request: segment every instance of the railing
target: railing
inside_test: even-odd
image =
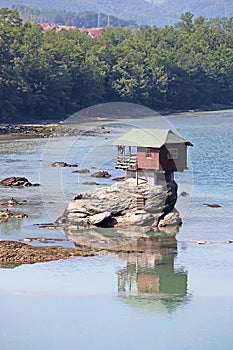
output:
[[[129,170],[137,170],[137,156],[135,155],[119,155],[117,158],[117,164],[116,168],[120,169]]]

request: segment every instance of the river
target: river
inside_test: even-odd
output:
[[[78,164],[80,168],[108,170],[113,176],[109,179],[98,179],[99,186],[112,184],[114,176],[123,175],[120,170],[115,170],[116,151],[110,144],[123,131],[135,126],[172,128],[195,145],[189,148],[189,170],[176,176],[180,194],[187,191],[187,196],[179,195],[177,205],[184,222],[172,246],[152,249],[141,256],[132,255],[124,256],[102,255],[91,257],[76,257],[71,259],[0,269],[0,350],[57,349],[104,349],[127,349],[132,347],[136,350],[205,349],[223,350],[232,349],[233,343],[232,321],[233,291],[233,244],[229,243],[233,240],[233,183],[232,179],[233,159],[233,110],[209,113],[173,115],[161,118],[147,118],[135,120],[105,121],[92,127],[98,131],[88,136],[46,139],[0,140],[0,179],[10,176],[26,176],[31,182],[40,183],[41,187],[17,188],[0,188],[0,202],[12,197],[23,201],[16,211],[27,212],[29,217],[22,220],[13,220],[0,224],[0,239],[20,240],[25,238],[48,237],[54,245],[53,238],[63,238],[62,246],[72,247],[73,243],[60,231],[39,228],[38,224],[52,222],[61,215],[69,201],[81,190],[94,188],[82,183],[94,180],[90,175],[73,173],[74,168],[57,168],[50,165],[57,160]],[[218,203],[220,208],[207,207],[205,203]],[[199,244],[195,241],[204,241],[208,244]],[[42,244],[35,240],[31,244]]]

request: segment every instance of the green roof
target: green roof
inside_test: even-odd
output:
[[[176,134],[172,131],[168,129],[147,129],[133,128],[127,133],[123,135],[112,143],[112,145],[127,146],[147,147],[156,148],[161,148],[165,144],[185,143],[187,146],[192,146],[191,142],[188,141]]]

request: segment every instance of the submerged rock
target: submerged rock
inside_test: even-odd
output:
[[[77,195],[69,204],[61,217],[56,220],[55,224],[59,227],[66,229],[92,229],[96,227],[124,227],[124,229],[137,230],[139,226],[145,231],[152,228],[156,230],[158,226],[164,227],[168,225],[180,226],[181,220],[179,214],[174,208],[177,196],[176,186],[173,193],[170,187],[169,190],[160,185],[156,186],[146,183],[137,184],[135,179],[127,179],[126,181],[117,183],[113,185],[83,192]]]
[[[80,170],[76,170],[72,171],[72,173],[85,174],[90,173],[90,170],[86,169],[78,169]]]

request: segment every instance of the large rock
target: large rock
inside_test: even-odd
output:
[[[148,183],[137,184],[135,179],[129,179],[124,182],[117,183],[111,186],[95,189],[80,193],[69,204],[61,217],[56,220],[56,225],[66,230],[92,229],[96,227],[119,227],[130,228],[131,231],[140,227],[146,229],[157,228],[159,224],[158,220],[163,219],[162,226],[173,225],[179,225],[181,221],[178,212],[173,215],[168,216],[168,214],[173,212],[175,202],[177,197],[176,188],[173,193],[162,186],[153,186]]]

